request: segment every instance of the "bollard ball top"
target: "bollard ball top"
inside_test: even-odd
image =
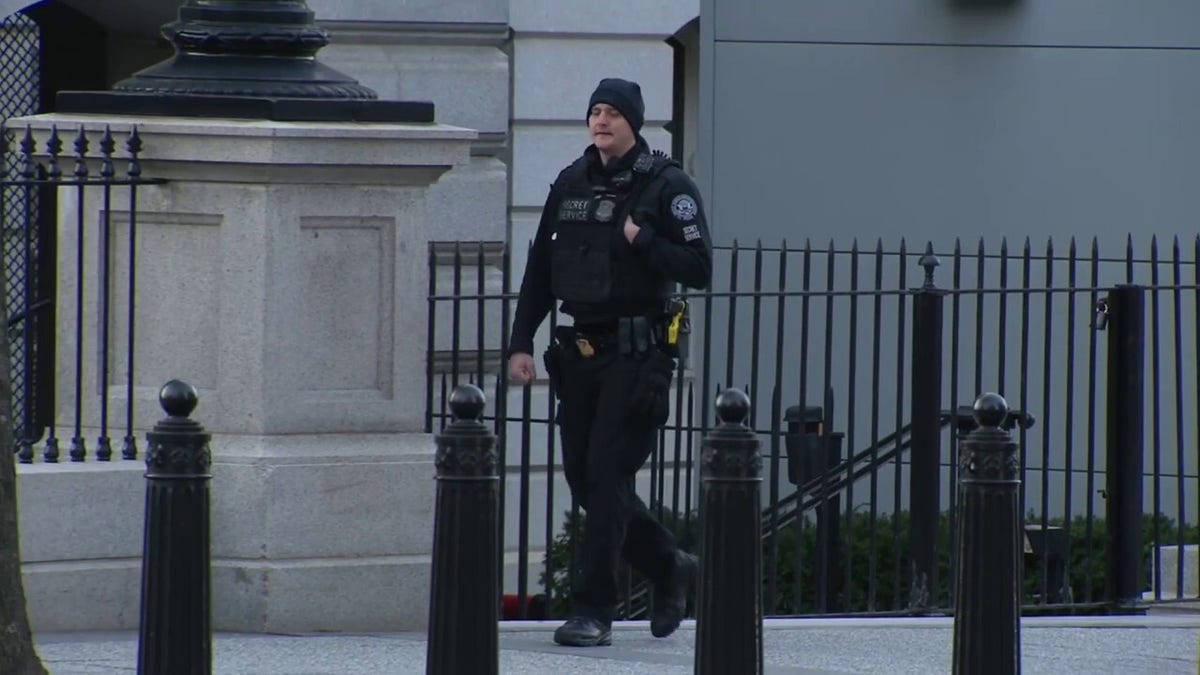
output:
[[[723,423],[736,424],[741,424],[748,416],[751,404],[749,397],[741,390],[729,388],[719,394],[715,405],[718,419]]]
[[[186,418],[193,412],[198,403],[198,392],[193,386],[181,380],[173,379],[162,386],[159,393],[159,401],[162,408],[169,416]]]
[[[998,394],[989,392],[982,395],[975,401],[973,408],[973,415],[976,422],[979,427],[997,428],[1001,426],[1007,417],[1009,412],[1008,404],[1003,397]]]
[[[450,396],[449,406],[455,420],[476,420],[481,418],[486,402],[486,398],[482,390],[472,384],[463,384],[455,387]]]

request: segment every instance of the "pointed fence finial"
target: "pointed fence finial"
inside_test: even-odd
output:
[[[919,260],[919,265],[923,267],[925,272],[924,288],[934,288],[935,286],[933,278],[935,269],[940,265],[940,260],[933,252],[932,242],[927,242],[925,253]]]

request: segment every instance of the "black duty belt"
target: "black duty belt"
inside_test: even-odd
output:
[[[639,354],[647,351],[656,344],[654,325],[652,321],[643,316],[623,317],[602,324],[585,324],[568,327],[557,337],[560,343],[574,347],[580,357],[589,358],[614,350],[623,355]]]

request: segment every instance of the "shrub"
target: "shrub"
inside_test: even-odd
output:
[[[550,548],[543,557],[543,565],[538,582],[548,593],[547,611],[550,617],[563,618],[569,610],[571,577],[569,567],[573,562],[578,570],[578,560],[572,560],[573,555],[578,556],[578,549],[573,550],[574,542],[582,542],[586,528],[584,513],[580,511],[565,511],[563,527],[553,540]],[[685,551],[694,551],[697,543],[698,526],[695,510],[688,514],[681,514],[665,508],[660,516],[656,508],[654,513],[674,536],[678,545]],[[628,589],[635,589],[646,580],[624,564],[620,570],[622,586]],[[547,577],[547,562],[554,572],[552,580]],[[625,613],[619,608],[619,614]]]
[[[911,559],[909,541],[909,512],[872,516],[862,509],[841,517],[838,565],[830,580],[828,608],[847,613],[907,610],[911,600]],[[816,528],[810,515],[798,528],[794,522],[779,528],[774,536],[763,532],[763,600],[767,615],[783,616],[819,613],[816,585]],[[1075,516],[1067,529],[1069,594],[1065,602],[1101,602],[1106,598],[1105,520],[1094,518],[1090,530],[1086,516]],[[585,527],[583,513],[566,512],[563,526],[543,560],[553,562],[553,578],[549,580],[544,567],[539,582],[550,590],[550,616],[563,616],[569,607],[569,574],[572,540],[581,541]],[[936,537],[938,553],[937,587],[931,591],[931,607],[952,608],[950,563],[952,546],[949,511],[941,513]],[[1142,534],[1146,591],[1151,588],[1152,554],[1157,526],[1157,540],[1165,545],[1177,543],[1181,530],[1171,518],[1160,514],[1144,516]],[[674,533],[682,549],[695,551],[699,539],[697,513],[679,514],[666,509],[662,521]],[[1041,557],[1024,555],[1023,602],[1029,605],[1039,603],[1044,589]],[[1200,527],[1186,524],[1182,530],[1184,544],[1200,543]],[[626,587],[636,589],[643,580],[635,572],[624,570]],[[1040,517],[1029,512],[1025,522],[1040,524]],[[1046,524],[1062,528],[1062,518],[1051,518]],[[802,542],[797,566],[797,538]]]

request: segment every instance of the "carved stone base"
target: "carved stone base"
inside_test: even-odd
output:
[[[64,113],[80,113],[174,117],[213,117],[281,121],[302,121],[321,122],[332,121],[398,123],[433,123],[435,118],[434,103],[426,101],[389,101],[362,99],[332,99],[202,94],[177,94],[169,95],[131,92],[63,91],[57,95],[57,110]]]

